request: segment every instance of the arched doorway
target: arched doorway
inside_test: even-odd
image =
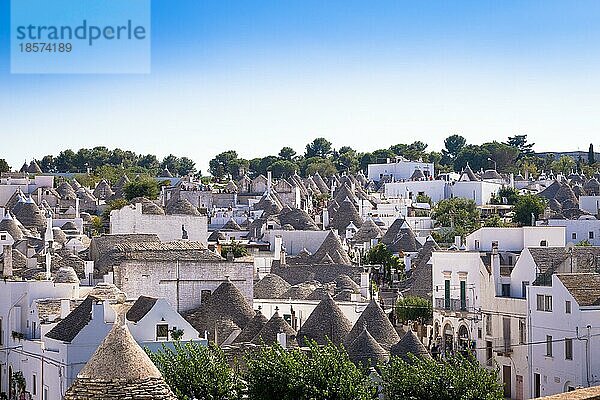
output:
[[[454,339],[454,331],[452,326],[449,322],[444,326],[442,340],[443,338],[443,346],[444,354],[452,354],[454,349],[453,343]]]
[[[470,342],[469,333],[467,328],[465,325],[461,325],[458,330],[458,346],[460,350],[466,350],[470,348]]]

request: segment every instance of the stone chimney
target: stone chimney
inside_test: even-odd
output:
[[[281,258],[282,243],[282,239],[281,235],[276,235],[274,239],[274,256],[273,256],[275,260],[280,260]]]
[[[267,171],[267,193],[269,194],[271,193],[272,185],[272,173],[271,171]]]
[[[327,208],[323,208],[322,217],[323,230],[326,230],[329,225],[329,212]]]
[[[12,246],[10,245],[4,245],[3,248],[4,259],[3,262],[3,274],[1,274],[5,277],[12,277],[13,273],[13,267]]]
[[[287,337],[286,333],[282,332],[281,332],[277,334],[277,341],[281,346],[283,349],[287,348]]]

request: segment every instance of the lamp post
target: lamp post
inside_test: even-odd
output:
[[[488,158],[487,160],[493,162],[494,164],[494,170],[498,171],[497,170],[497,162],[489,157]]]

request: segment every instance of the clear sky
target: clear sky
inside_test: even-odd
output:
[[[147,75],[11,75],[9,71],[9,0],[0,0],[0,157],[17,167],[25,160],[65,149],[103,145],[163,156],[170,153],[193,158],[204,172],[210,158],[219,152],[233,148],[245,158],[277,153],[282,146],[291,146],[301,153],[306,143],[319,135],[330,139],[336,148],[346,144],[363,151],[421,139],[439,151],[446,136],[458,132],[475,144],[526,132],[539,150],[584,150],[600,133],[600,23],[600,1],[588,1],[484,1],[355,1],[289,0],[255,1],[152,0],[152,72]]]

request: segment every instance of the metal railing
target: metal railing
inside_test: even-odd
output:
[[[467,311],[468,298],[461,302],[461,299],[453,298],[448,299],[444,298],[435,298],[435,302],[434,307],[437,309],[452,311]]]

